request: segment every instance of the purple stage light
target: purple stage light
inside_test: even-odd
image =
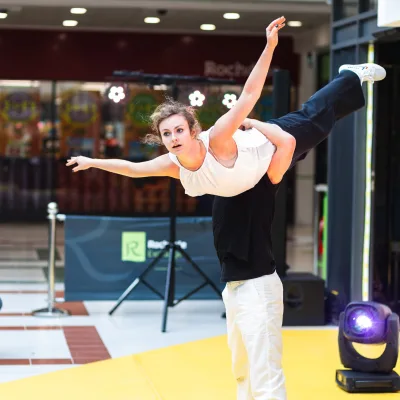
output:
[[[387,382],[394,382],[392,387],[400,388],[400,379],[396,373],[392,378],[393,369],[396,365],[399,351],[399,316],[391,311],[389,307],[380,303],[366,301],[368,302],[352,302],[347,305],[344,312],[340,314],[338,339],[339,343],[339,352],[341,361],[346,370],[341,371],[343,375],[355,373],[353,382],[349,377],[337,380],[338,385],[347,391],[355,392],[358,391],[366,391],[379,392],[379,385],[384,383],[378,380],[383,376],[375,378],[372,373],[386,374],[385,387],[388,388]],[[372,359],[362,356],[353,345],[353,343],[372,344],[384,344],[385,348],[380,357]],[[355,391],[357,379],[360,383],[359,388]],[[368,387],[364,385],[367,381],[370,389],[364,390]],[[365,377],[362,373],[369,373]]]
[[[356,318],[355,325],[358,329],[368,329],[372,327],[373,323],[371,319],[367,316],[365,315],[361,315]]]
[[[372,316],[370,314],[366,309],[355,309],[350,315],[348,320],[350,329],[357,335],[363,335],[367,334],[374,325]]]

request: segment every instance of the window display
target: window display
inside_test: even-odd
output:
[[[57,201],[61,213],[124,216],[166,216],[169,211],[169,178],[132,179],[98,170],[90,171],[86,174],[73,174],[65,165],[66,159],[77,154],[97,158],[122,158],[135,162],[149,160],[165,152],[164,147],[145,144],[141,141],[149,131],[149,116],[157,105],[172,93],[170,87],[163,85],[148,86],[140,83],[108,82],[94,82],[0,81],[0,183],[3,189],[0,193],[0,214],[11,219],[26,219],[27,215],[33,219],[43,220],[49,201]],[[196,108],[202,129],[206,131],[229,108],[233,107],[241,91],[241,86],[229,86],[179,85],[178,100]],[[178,183],[177,194],[177,206],[179,215],[185,216],[198,215],[210,215],[212,198],[208,196],[193,198],[185,195],[182,187]],[[263,120],[272,118],[272,88],[267,86],[251,117]]]

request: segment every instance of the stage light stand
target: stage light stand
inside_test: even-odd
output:
[[[167,316],[168,308],[175,306],[195,293],[202,288],[208,285],[212,288],[219,298],[221,298],[221,292],[218,288],[198,266],[176,241],[176,179],[170,178],[170,226],[169,239],[168,243],[160,253],[147,267],[142,274],[135,279],[120,297],[114,307],[108,312],[111,316],[116,310],[135,288],[141,282],[160,297],[164,300],[162,324],[161,332],[166,332]],[[142,82],[151,86],[164,84],[172,86],[172,99],[178,100],[178,82],[185,82],[209,84],[235,84],[233,80],[210,78],[199,76],[166,75],[150,74],[146,74],[140,71],[115,71],[112,77],[124,80]],[[175,301],[175,253],[179,252],[186,260],[203,278],[204,282],[181,298]],[[165,291],[165,295],[163,296],[147,282],[144,278],[163,257],[168,251],[168,264]],[[225,312],[221,316],[225,318]]]

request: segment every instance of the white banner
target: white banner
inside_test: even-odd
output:
[[[378,0],[378,24],[377,22],[378,27],[400,27],[400,0]]]

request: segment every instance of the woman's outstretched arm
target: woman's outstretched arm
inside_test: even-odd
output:
[[[91,168],[95,168],[114,173],[134,178],[140,178],[154,176],[167,176],[179,179],[179,167],[173,163],[167,153],[152,160],[148,161],[135,163],[126,160],[116,159],[94,159],[82,156],[72,157],[66,163],[67,166],[75,166],[72,170],[75,172]]]

